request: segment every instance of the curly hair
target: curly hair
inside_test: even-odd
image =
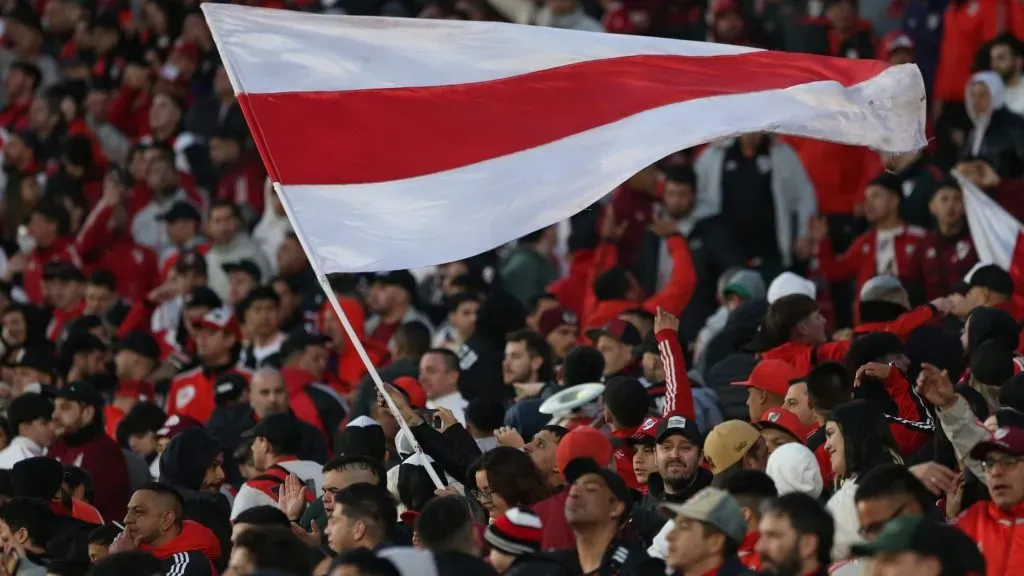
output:
[[[511,507],[529,506],[552,495],[553,491],[547,482],[545,475],[536,466],[529,455],[517,449],[509,447],[498,447],[489,451],[470,467],[466,485],[476,489],[475,472],[483,469],[487,475],[488,483],[493,491],[499,495]]]

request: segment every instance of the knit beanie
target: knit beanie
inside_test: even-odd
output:
[[[766,469],[766,473],[774,482],[780,496],[789,493],[797,492],[807,494],[815,498],[819,497],[823,489],[823,481],[820,468],[813,452],[802,444],[793,442],[780,446],[769,456]]]
[[[485,531],[484,538],[491,547],[512,556],[516,556],[540,552],[543,530],[541,519],[527,508],[512,508],[493,522]]]

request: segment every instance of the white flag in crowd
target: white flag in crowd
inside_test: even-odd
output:
[[[924,147],[925,97],[923,81],[915,65],[889,67],[882,62],[763,51],[727,45],[482,22],[329,16],[208,3],[202,6],[234,87],[272,179],[280,183],[293,217],[324,272],[390,270],[437,264],[471,256],[563,219],[592,204],[640,169],[675,151],[742,133],[769,131],[824,139],[902,153]]]
[[[1015,301],[1019,299],[1024,284],[1024,228],[1018,220],[1001,206],[990,196],[954,170],[952,173],[963,189],[965,211],[973,242],[981,262],[995,264],[1009,271],[1017,291],[1014,297]]]

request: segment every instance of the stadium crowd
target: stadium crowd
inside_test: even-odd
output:
[[[1019,220],[1024,208],[1024,1],[1000,0],[239,0],[240,4],[324,13],[499,21],[607,33],[645,35],[918,64],[927,86],[930,147],[891,164],[865,148],[755,133],[673,154],[633,176],[594,207],[487,253],[426,269],[330,276],[330,286],[385,385],[379,391],[326,297],[271,186],[197,0],[0,0],[0,191],[0,576],[236,575],[427,576],[507,574],[513,576],[729,576],[758,573],[786,576],[999,576],[1016,574],[1024,555],[1024,374],[1024,276],[979,259],[955,170]]]

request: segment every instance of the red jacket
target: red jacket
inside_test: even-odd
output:
[[[238,373],[245,377],[247,381],[251,378],[251,372],[243,368],[235,366],[231,366],[224,369],[213,370],[200,367],[180,374],[173,379],[167,395],[165,411],[169,415],[188,415],[204,423],[208,421],[216,406],[215,399],[215,383],[218,377],[230,372]]]
[[[667,417],[671,414],[677,414],[696,421],[695,409],[692,388],[688,377],[685,359],[679,340],[678,331],[670,329],[661,329],[655,335],[657,342],[665,376],[664,404],[662,408],[662,416]]]
[[[801,374],[808,374],[814,365],[824,361],[843,361],[852,341],[842,340],[815,345],[797,342],[788,342],[761,353],[761,359],[776,359],[789,363]],[[937,313],[932,305],[924,305],[904,313],[890,323],[882,324],[861,325],[854,330],[859,333],[874,331],[892,332],[904,342],[914,330],[935,318]]]
[[[755,548],[760,536],[759,532],[748,532],[744,539],[740,544],[738,550],[738,556],[741,563],[747,568],[754,571],[761,571],[761,559]]]
[[[568,496],[568,490],[566,489],[532,505],[531,509],[540,519],[544,528],[542,537],[541,550],[546,551],[576,548],[575,536],[565,517],[565,507]]]
[[[615,265],[618,257],[618,246],[604,241],[598,248],[589,281],[584,314],[581,324],[584,329],[599,328],[625,310],[640,306],[654,314],[659,307],[675,315],[680,315],[689,302],[694,292],[697,279],[687,241],[682,235],[673,235],[666,238],[666,244],[673,263],[672,273],[668,281],[660,291],[641,303],[628,300],[616,300],[598,301],[592,291],[593,281],[603,272]]]
[[[109,122],[129,139],[135,140],[150,132],[149,119],[149,111],[153,96],[147,91],[136,90],[127,85],[122,85],[111,104],[108,116]]]
[[[243,158],[219,178],[216,194],[217,199],[230,201],[239,206],[250,207],[252,217],[258,217],[264,211],[264,187],[267,175],[259,156]]]
[[[110,227],[110,220],[113,214],[113,207],[102,201],[89,215],[83,224],[76,241],[77,251],[92,269],[107,269],[116,277],[118,294],[133,301],[143,300],[156,287],[158,281],[157,256],[150,248],[137,244],[127,229],[112,231]]]
[[[72,240],[67,238],[58,238],[52,245],[46,248],[37,248],[32,252],[23,274],[23,284],[26,295],[32,304],[39,305],[43,303],[42,275],[45,264],[52,262],[70,262],[81,269],[82,263]]]
[[[954,525],[977,543],[986,563],[986,576],[1003,576],[1017,573],[1013,566],[1021,566],[1024,562],[1024,508],[1024,504],[1019,504],[1008,512],[999,509],[997,505],[989,501],[976,503],[964,512],[954,521]]]
[[[14,130],[21,121],[26,118],[33,99],[29,98],[27,101],[21,102],[10,103],[2,110],[0,110],[0,126],[9,130]]]
[[[948,102],[964,102],[965,87],[971,75],[976,55],[982,49],[983,45],[1003,31],[1010,28],[1011,9],[1009,0],[968,0],[961,2],[950,2],[943,18],[943,33],[939,51],[939,59],[933,94],[934,100]]]
[[[916,248],[905,273],[901,274],[901,279],[906,283],[920,287],[926,300],[930,301],[950,294],[953,285],[961,281],[979,260],[970,232],[965,228],[962,233],[949,237],[944,237],[937,231],[929,231]]]
[[[915,454],[924,444],[930,440],[934,431],[934,421],[921,399],[913,390],[910,384],[901,372],[893,368],[884,384],[886,391],[895,403],[897,407],[897,414],[883,413],[886,419],[897,449],[901,455],[905,457]]]
[[[866,154],[873,154],[870,149],[805,138],[786,137],[782,139],[792,146],[797,153],[815,188],[819,212],[828,215],[852,215],[855,205],[859,203],[863,197],[863,187],[859,184],[864,180],[863,173]]]
[[[66,434],[58,438],[48,449],[48,456],[56,459],[66,465],[78,466],[87,472],[92,479],[94,490],[94,504],[104,518],[119,519],[124,517],[130,494],[127,466],[121,448],[105,432],[97,419],[94,423],[74,434]]]
[[[150,554],[162,560],[172,559],[176,562],[175,569],[165,570],[164,574],[179,574],[186,576],[190,573],[187,569],[190,553],[200,554],[208,561],[211,574],[217,574],[213,564],[221,557],[221,547],[217,536],[208,528],[192,520],[184,520],[180,534],[162,547],[154,547],[143,544],[138,545],[139,550]]]
[[[325,438],[330,446],[330,440],[327,436],[324,424],[315,404],[306,391],[307,387],[319,381],[317,376],[307,371],[297,368],[282,368],[281,373],[287,388],[290,408],[297,418],[314,426],[324,434]]]
[[[582,317],[584,309],[584,304],[589,288],[587,283],[593,264],[596,251],[588,249],[576,251],[570,254],[570,262],[568,274],[548,285],[547,291],[555,296],[563,307],[573,312],[578,317]]]
[[[82,316],[84,309],[86,303],[82,300],[70,308],[66,309],[56,308],[52,309],[52,315],[46,331],[46,338],[52,342],[58,341],[65,327],[74,320]]]
[[[617,473],[626,483],[630,489],[640,491],[644,486],[637,480],[633,467],[633,451],[631,447],[624,442],[637,432],[637,427],[633,427],[622,430],[614,431],[611,434],[612,443],[616,447],[613,453]]]
[[[876,275],[887,274],[899,276],[910,269],[910,263],[916,249],[925,237],[925,231],[915,226],[906,225],[894,236],[894,260],[887,265],[878,263],[876,256],[878,232],[873,229],[861,234],[845,252],[837,257],[832,251],[831,240],[826,238],[818,246],[816,252],[820,274],[828,281],[839,282],[855,278],[858,293],[863,284]]]
[[[626,228],[619,242],[622,248],[619,252],[617,260],[618,264],[631,269],[644,233],[651,221],[656,197],[643,190],[631,187],[627,184],[623,184],[613,192],[611,198],[611,205],[614,212],[616,221],[626,223]]]

